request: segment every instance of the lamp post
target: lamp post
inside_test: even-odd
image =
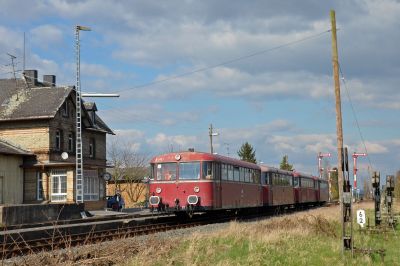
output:
[[[321,164],[322,158],[326,157],[330,157],[332,155],[329,153],[323,153],[319,152],[317,159],[318,157],[318,170],[320,180],[322,177],[323,168],[321,168]]]
[[[92,30],[88,27],[76,25],[75,29],[76,59],[76,89],[75,87],[76,95],[76,203],[83,203],[83,187],[84,183],[83,176],[83,156],[82,133],[82,125],[81,116],[82,104],[81,99],[80,76],[80,46],[79,31],[88,31]]]

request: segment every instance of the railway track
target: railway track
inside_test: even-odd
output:
[[[55,234],[46,238],[35,239],[31,240],[25,240],[20,237],[16,238],[4,238],[6,239],[5,243],[1,244],[2,248],[1,259],[5,259],[17,256],[21,256],[46,251],[50,251],[82,245],[94,244],[97,243],[124,238],[151,234],[160,232],[198,226],[212,223],[223,222],[233,219],[233,217],[223,217],[211,219],[212,220],[206,218],[192,221],[188,220],[185,222],[178,221],[177,217],[172,217],[170,222],[159,223],[144,225],[139,225],[113,229],[109,230],[92,231],[85,233],[60,235],[55,228]]]
[[[234,220],[244,221],[274,216],[278,213],[275,211],[248,214],[244,215],[238,215],[233,212],[224,216],[218,215],[199,215],[195,216],[191,219],[182,220],[178,217],[174,216],[170,216],[168,221],[147,224],[122,227],[104,230],[93,230],[83,233],[71,234],[59,231],[54,227],[53,233],[47,237],[43,237],[38,239],[24,240],[22,236],[13,237],[9,235],[4,237],[2,248],[1,258],[2,260],[17,256],[22,256],[47,251],[52,251],[60,249],[69,248],[76,246],[80,246],[124,238],[133,237],[141,235],[146,235],[166,231],[217,223],[228,222]],[[283,212],[277,214],[292,213],[296,209],[290,209]]]

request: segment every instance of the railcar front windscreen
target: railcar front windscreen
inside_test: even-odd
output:
[[[183,162],[179,163],[179,179],[181,180],[200,179],[200,162]]]
[[[177,164],[175,163],[158,163],[160,164],[156,164],[157,181],[158,180],[165,180],[167,181],[172,180],[176,180]]]

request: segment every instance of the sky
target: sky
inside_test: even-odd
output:
[[[332,154],[331,158],[324,158],[323,164],[334,166],[337,160],[335,97],[333,82],[330,10],[335,9],[338,32],[339,61],[342,73],[341,86],[344,143],[350,152],[368,153],[368,157],[359,157],[359,179],[368,178],[368,170],[380,171],[383,177],[400,169],[400,127],[398,118],[400,114],[400,48],[400,2],[395,0],[283,1],[210,1],[174,1],[48,0],[0,0],[0,78],[12,78],[9,53],[16,56],[16,70],[19,77],[23,68],[23,37],[25,32],[25,69],[38,69],[40,78],[46,74],[57,75],[57,85],[75,85],[75,25],[89,26],[93,31],[80,32],[81,56],[81,87],[83,92],[120,93],[120,98],[97,99],[88,97],[86,101],[96,101],[100,116],[117,134],[108,138],[108,143],[116,142],[142,155],[152,156],[173,150],[178,151],[193,148],[198,151],[210,151],[208,131],[210,123],[220,135],[213,138],[215,153],[236,157],[241,144],[248,142],[255,148],[257,160],[271,166],[278,166],[284,155],[288,155],[289,161],[297,171],[317,174],[317,156],[319,152]]]

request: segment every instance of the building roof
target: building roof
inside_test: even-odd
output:
[[[33,155],[32,153],[14,145],[4,140],[0,140],[0,154],[14,155],[18,155],[27,156]]]
[[[49,118],[53,118],[65,100],[72,91],[72,87],[38,87],[28,88],[25,84],[23,80],[17,79],[16,83],[14,79],[0,79],[0,121],[27,120]]]
[[[60,108],[65,101],[74,91],[73,87],[47,87],[42,84],[44,83],[38,83],[37,86],[29,88],[23,79],[0,79],[0,122],[5,121],[30,120],[37,119],[53,119]],[[114,133],[96,113],[94,123],[90,120],[90,126],[86,129],[90,129],[107,133],[114,134]],[[97,111],[96,104],[83,102],[83,110],[82,114],[91,119],[91,117],[87,115],[88,108],[95,111]]]

